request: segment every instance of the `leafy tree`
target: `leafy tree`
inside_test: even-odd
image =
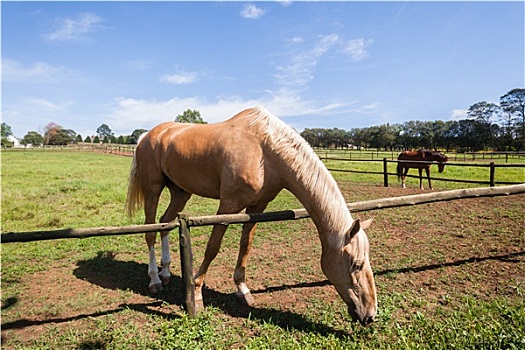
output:
[[[99,137],[99,139],[103,139],[106,137],[110,138],[113,134],[111,129],[108,125],[104,124],[102,124],[102,125],[98,127],[96,131]]]
[[[93,138],[93,142],[94,144],[98,144],[100,143],[100,139],[98,135],[95,135],[94,140]]]
[[[126,139],[126,143],[129,144],[137,144],[139,137],[144,133],[148,131],[144,129],[137,129],[132,132],[132,134]]]
[[[73,130],[69,129],[65,129],[61,126],[51,121],[45,128],[44,139],[44,145],[66,145],[71,143],[75,141],[76,134]]]
[[[76,138],[76,142],[78,143],[82,142],[82,136],[79,134],[77,134]]]
[[[182,115],[178,115],[175,119],[174,121],[177,122],[186,123],[203,124],[207,124],[207,122],[202,119],[199,111],[188,109],[184,111]]]
[[[11,126],[7,125],[6,123],[2,123],[1,126],[1,145],[5,145],[12,146],[12,142],[11,144],[7,139],[7,137],[12,135],[12,131]]]
[[[21,142],[21,144],[25,145],[29,145],[38,146],[42,145],[44,140],[43,136],[39,133],[35,131],[29,131],[24,137]]]
[[[515,138],[518,151],[525,148],[525,89],[516,88],[510,91],[501,97],[500,98],[500,105],[503,113],[506,117],[506,121],[504,127],[506,130],[504,131],[509,137],[511,141]]]
[[[92,140],[90,136],[87,136],[84,141],[86,143],[92,143]]]
[[[4,122],[4,123],[1,124],[1,136],[2,138],[10,136],[14,133],[12,133],[12,128]]]
[[[120,135],[117,139],[116,143],[121,144],[125,144],[125,140],[126,141],[123,135]]]

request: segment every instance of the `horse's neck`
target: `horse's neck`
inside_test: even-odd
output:
[[[283,177],[285,181],[285,187],[293,193],[300,201],[308,212],[317,228],[323,245],[327,244],[339,247],[341,244],[342,236],[350,227],[353,220],[345,201],[335,181],[319,159],[315,155],[309,154],[296,154],[293,158],[301,160],[298,167],[291,166],[285,161],[287,169],[283,173]]]

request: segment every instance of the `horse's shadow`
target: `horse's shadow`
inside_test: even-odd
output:
[[[99,252],[96,257],[78,262],[73,274],[78,278],[107,289],[118,290],[127,290],[140,295],[152,297],[156,299],[153,303],[125,304],[120,306],[149,314],[156,314],[168,319],[181,317],[171,311],[164,312],[152,307],[166,303],[173,305],[184,306],[184,294],[182,277],[173,275],[168,286],[165,286],[163,291],[153,297],[149,292],[147,278],[147,264],[142,264],[130,261],[120,261],[115,258],[116,254],[109,252]],[[340,338],[348,337],[349,333],[334,329],[321,323],[313,322],[302,315],[289,311],[258,307],[246,307],[241,305],[236,301],[233,293],[224,293],[205,287],[203,289],[203,298],[206,306],[212,306],[220,309],[227,314],[233,317],[250,319],[272,324],[285,328],[291,328],[301,331],[335,335]],[[264,290],[253,291],[254,294],[269,292]]]

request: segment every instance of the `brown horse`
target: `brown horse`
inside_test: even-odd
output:
[[[417,151],[403,151],[398,157],[397,174],[402,183],[402,187],[405,188],[405,179],[408,172],[409,168],[417,168],[419,173],[420,185],[420,189],[423,189],[422,178],[422,170],[425,169],[430,190],[433,190],[430,177],[430,168],[431,164],[425,162],[431,162],[435,161],[438,162],[438,169],[439,173],[443,172],[445,164],[444,163],[448,161],[448,157],[438,152],[434,152],[426,150],[419,150]]]
[[[318,231],[322,247],[321,268],[347,305],[351,317],[365,326],[373,322],[377,309],[376,291],[373,274],[369,260],[369,241],[364,231],[372,220],[361,222],[352,218],[344,199],[334,179],[304,139],[291,128],[262,108],[244,110],[225,122],[214,124],[185,124],[170,122],[161,124],[148,132],[138,144],[131,169],[127,203],[128,214],[132,215],[143,204],[147,223],[154,223],[160,194],[166,186],[170,191],[171,201],[160,221],[167,222],[175,219],[192,194],[219,199],[220,203],[217,214],[237,213],[246,208],[247,213],[261,213],[283,188],[288,189],[300,200],[310,215]],[[170,261],[168,232],[161,232],[162,257],[161,261],[162,269],[159,275],[155,254],[156,233],[146,234],[150,262],[148,272],[151,292],[158,292],[171,276],[169,271]],[[256,224],[244,224],[242,232],[238,258],[233,278],[238,290],[236,295],[240,302],[250,306],[254,302],[245,281],[245,271]],[[215,225],[207,245],[203,261],[195,276],[196,307],[203,308],[202,289],[208,268],[218,253],[227,225]],[[299,236],[295,244],[297,252],[302,250]]]

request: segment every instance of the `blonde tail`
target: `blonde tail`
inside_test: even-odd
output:
[[[141,185],[140,179],[137,172],[136,155],[135,152],[133,159],[129,179],[127,199],[126,203],[126,207],[127,215],[131,217],[141,208],[144,200]]]

